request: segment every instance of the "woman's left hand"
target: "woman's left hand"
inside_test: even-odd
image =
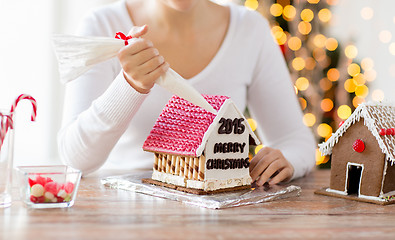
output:
[[[283,155],[280,150],[268,147],[264,147],[252,158],[249,169],[252,180],[255,181],[258,186],[261,186],[271,178],[269,182],[270,186],[276,184],[280,182],[289,180],[293,176],[294,170],[293,166],[289,163]]]

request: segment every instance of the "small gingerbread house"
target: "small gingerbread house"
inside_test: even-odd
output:
[[[385,204],[393,201],[395,191],[395,106],[383,103],[361,103],[352,114],[326,142],[319,145],[319,149],[323,155],[331,156],[331,170],[330,187],[325,190],[326,195],[332,195],[364,201]]]
[[[161,182],[180,187],[180,190],[191,189],[196,189],[208,192],[224,189],[231,189],[250,185],[251,181],[249,174],[249,144],[259,144],[259,140],[253,132],[243,115],[229,98],[224,96],[218,96],[202,95],[207,101],[219,113],[215,115],[177,96],[173,96],[163,110],[143,145],[143,149],[154,153],[154,163],[152,179]]]

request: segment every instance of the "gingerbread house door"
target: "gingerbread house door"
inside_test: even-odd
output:
[[[347,163],[347,169],[345,187],[346,185],[346,191],[348,195],[359,195],[360,193],[360,189],[362,176],[364,167],[363,164],[352,163],[348,162],[350,163]]]
[[[355,123],[338,139],[338,143],[333,147],[331,159],[332,159],[330,188],[350,195],[352,194],[376,197],[380,195],[383,177],[385,157],[376,139],[364,124],[364,120],[362,117],[358,122]],[[365,147],[363,151],[357,151],[352,147],[356,141],[363,141]],[[359,165],[361,169],[358,168]]]

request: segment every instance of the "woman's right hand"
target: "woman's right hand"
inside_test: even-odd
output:
[[[153,47],[152,42],[140,37],[147,33],[148,27],[145,25],[141,27],[133,27],[129,34],[131,36],[136,39],[129,41],[128,45],[120,50],[118,54],[118,57],[124,72],[124,76],[128,83],[137,91],[144,94],[148,93],[154,85],[156,80],[168,70],[169,65],[159,53],[157,49]]]

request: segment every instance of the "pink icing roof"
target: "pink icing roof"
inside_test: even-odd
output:
[[[202,140],[204,135],[216,116],[213,114],[177,96],[173,96],[164,108],[149,135],[143,145],[143,149],[147,151],[158,152],[170,154],[189,156],[196,156],[197,150],[202,143]],[[218,111],[228,97],[224,96],[210,95],[203,95],[207,102],[212,105],[215,110]]]

